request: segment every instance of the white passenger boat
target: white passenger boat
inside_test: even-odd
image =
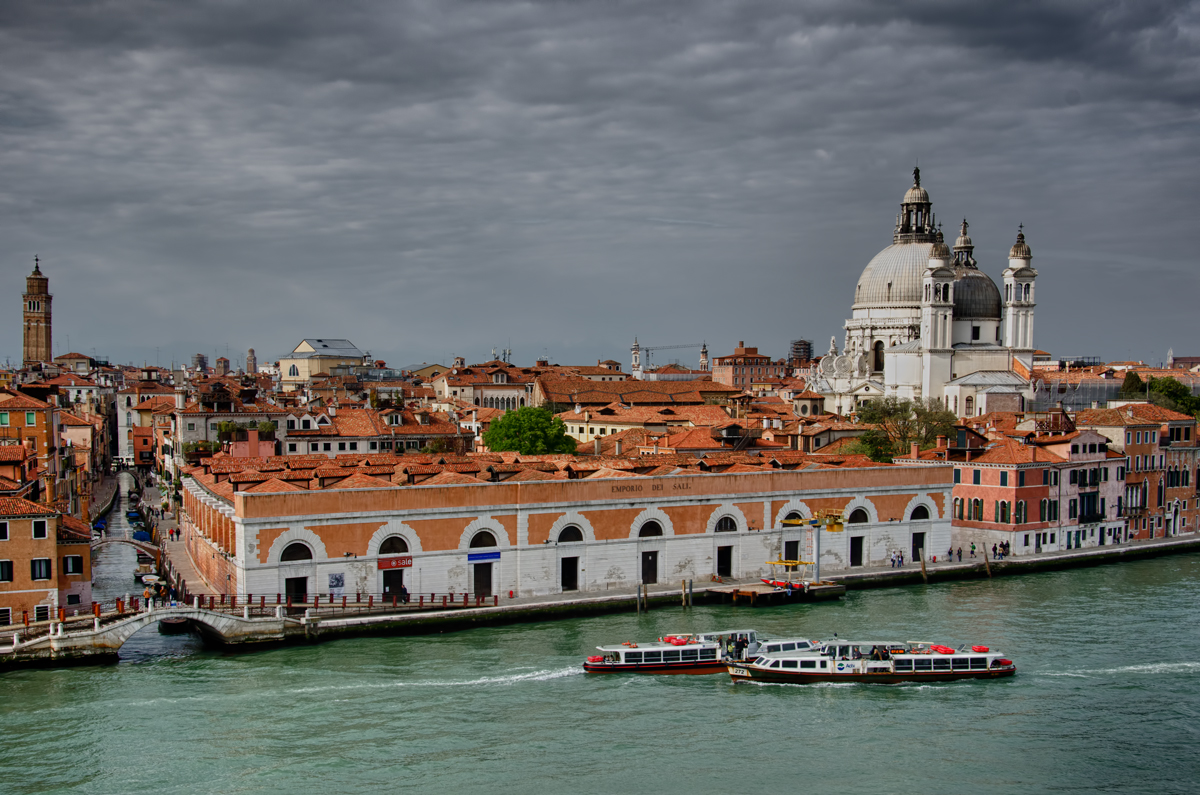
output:
[[[942,681],[1007,677],[1016,673],[1015,663],[998,651],[980,645],[958,649],[931,643],[879,641],[863,643],[835,639],[802,651],[760,654],[755,659],[740,663],[731,661],[726,667],[733,680],[797,683],[828,682],[848,682],[895,683],[917,681]]]
[[[666,674],[708,674],[725,672],[729,663],[753,659],[768,649],[779,652],[791,652],[818,646],[813,641],[797,638],[767,640],[760,638],[755,630],[727,630],[718,632],[672,635],[665,636],[653,642],[640,644],[629,642],[618,645],[596,647],[599,654],[589,656],[583,667],[588,673],[609,673],[624,672]]]

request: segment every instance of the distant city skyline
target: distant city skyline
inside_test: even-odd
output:
[[[94,353],[115,362],[181,364],[196,354],[273,362],[307,336],[345,337],[390,365],[488,359],[492,348],[513,348],[513,362],[619,360],[628,371],[629,347],[707,342],[711,357],[729,353],[740,339],[779,359],[793,338],[810,339],[817,354],[842,341],[856,280],[871,257],[890,242],[893,220],[916,161],[947,230],[968,218],[980,268],[997,281],[1020,222],[1040,274],[1035,346],[1059,355],[1165,362],[1167,353],[1200,354],[1190,322],[1200,233],[1193,221],[1200,147],[1196,136],[1199,5],[1192,2],[1029,4],[977,8],[921,2],[698,2],[684,10],[675,4],[342,4],[264,2],[161,7],[131,0],[94,6],[11,3],[0,21],[0,174],[0,293],[9,304],[0,331],[0,358],[20,365],[22,339],[17,304],[37,254],[54,296],[54,353]],[[679,349],[657,360],[695,365],[700,353]]]

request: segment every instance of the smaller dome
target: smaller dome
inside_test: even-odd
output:
[[[914,204],[919,203],[926,204],[931,203],[928,192],[922,187],[915,185],[906,192],[901,204]]]
[[[996,285],[988,275],[974,268],[957,268],[954,290],[954,318],[958,320],[977,319],[1000,320],[1002,315],[1002,303],[1000,293]]]
[[[1032,256],[1031,251],[1024,238],[1023,231],[1019,231],[1016,242],[1010,250],[1009,257],[1011,259],[1016,258],[1031,259]]]

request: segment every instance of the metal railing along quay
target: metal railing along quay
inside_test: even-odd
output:
[[[475,596],[464,593],[460,594],[428,592],[408,595],[359,593],[352,595],[314,595],[301,598],[278,593],[270,595],[249,594],[244,597],[232,595],[189,596],[185,603],[190,606],[216,612],[240,613],[244,616],[276,616],[277,608],[283,607],[288,615],[330,616],[335,615],[361,615],[488,607],[498,607],[498,596]]]

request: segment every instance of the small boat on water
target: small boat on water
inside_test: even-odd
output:
[[[783,683],[852,682],[891,684],[905,682],[951,681],[959,679],[986,679],[1013,676],[1017,670],[1014,662],[998,651],[982,646],[958,649],[936,644],[912,642],[852,642],[835,639],[802,651],[761,654],[751,661],[728,664],[727,670],[734,681],[744,680]]]
[[[781,651],[794,652],[797,648],[807,649],[816,645],[812,641],[797,638],[766,640],[760,638],[755,630],[727,630],[722,632],[698,633],[665,636],[653,642],[640,644],[627,642],[620,645],[596,647],[600,654],[589,656],[583,666],[585,671],[591,673],[610,673],[623,672],[665,674],[708,674],[725,672],[728,663],[755,658],[766,648]]]

